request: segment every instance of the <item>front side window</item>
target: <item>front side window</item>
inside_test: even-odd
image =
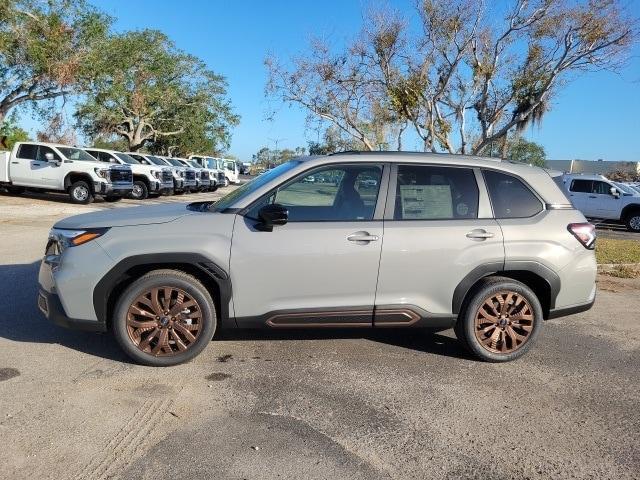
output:
[[[71,160],[88,161],[96,161],[98,160],[83,150],[77,148],[65,147],[57,147],[60,151],[66,158]]]
[[[337,165],[324,167],[302,175],[276,189],[252,207],[249,217],[257,218],[258,209],[267,204],[275,203],[288,207],[290,222],[347,221],[364,221],[373,219],[382,175],[382,165]]]
[[[36,160],[43,161],[47,161],[46,154],[50,153],[51,154],[52,154],[54,159],[60,161],[60,157],[52,148],[42,145],[38,147],[38,151]]]
[[[593,188],[591,193],[597,194],[608,195],[611,193],[611,189],[612,187],[609,183],[601,181],[594,181],[593,184]]]
[[[395,201],[394,220],[435,220],[470,219],[478,217],[478,204],[479,192],[473,169],[420,165],[398,165]]]
[[[542,203],[524,183],[514,176],[494,171],[485,170],[483,173],[490,196],[495,218],[499,219],[516,218],[525,218],[533,216],[542,211],[543,207]]]

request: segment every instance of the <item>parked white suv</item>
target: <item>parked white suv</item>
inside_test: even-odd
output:
[[[554,179],[563,189],[574,207],[579,210],[588,218],[602,220],[611,220],[620,222],[626,225],[629,231],[640,232],[640,197],[631,193],[626,193],[612,181],[601,175],[565,174]]]
[[[60,191],[68,193],[72,203],[87,204],[93,201],[94,195],[101,195],[108,201],[116,201],[132,192],[132,169],[127,165],[105,165],[82,149],[63,145],[39,142],[19,142],[14,147],[10,155],[0,157],[0,186],[4,186],[12,193],[22,193],[26,188],[47,191]]]
[[[133,174],[133,185],[131,196],[133,199],[140,200],[146,199],[150,193],[169,193],[173,188],[173,179],[171,167],[153,166],[143,164],[129,155],[124,153],[111,150],[95,148],[85,148],[84,150],[102,162],[119,164],[124,165],[129,165]]]

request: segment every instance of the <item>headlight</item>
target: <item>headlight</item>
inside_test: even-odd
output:
[[[181,177],[184,177],[184,173],[185,175],[184,171],[181,170],[178,172]]]
[[[161,171],[153,170],[151,172],[153,176],[157,179],[160,179],[161,177]]]
[[[58,229],[53,228],[50,233],[50,239],[58,242],[60,246],[61,251],[67,248],[81,245],[97,238],[105,234],[110,228],[94,228],[78,230]]]
[[[107,179],[109,178],[109,169],[103,168],[94,168],[96,175],[102,178]]]

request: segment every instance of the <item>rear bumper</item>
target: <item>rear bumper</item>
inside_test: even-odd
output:
[[[73,319],[68,317],[65,312],[61,303],[58,295],[46,291],[41,287],[38,293],[37,304],[39,309],[49,321],[57,325],[67,328],[87,331],[102,332],[106,331],[106,325],[102,322],[94,320]]]

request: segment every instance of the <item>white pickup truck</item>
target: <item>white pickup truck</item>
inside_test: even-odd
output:
[[[197,163],[200,167],[208,169],[215,177],[215,185],[212,185],[212,191],[214,191],[219,187],[223,187],[228,185],[228,178],[227,180],[225,170],[220,162],[220,165],[217,159],[213,157],[204,156],[200,155],[189,155],[189,160]]]
[[[150,194],[165,194],[170,193],[173,189],[173,174],[170,167],[156,166],[145,165],[128,154],[111,150],[91,147],[83,149],[100,161],[108,163],[112,163],[130,166],[133,176],[133,188],[131,194],[132,199],[141,200],[148,198]]]
[[[634,232],[640,232],[640,196],[629,190],[625,191],[621,186],[601,175],[579,174],[566,174],[553,178],[563,190],[575,208],[581,211],[585,217],[598,220],[611,220],[625,224],[628,230]]]
[[[133,185],[131,168],[126,165],[106,165],[81,149],[64,145],[38,142],[18,142],[10,154],[0,155],[0,186],[15,194],[22,193],[25,189],[45,191],[58,191],[67,192],[73,203],[87,204],[93,201],[95,195],[102,195],[106,201],[116,201],[131,193]]]

